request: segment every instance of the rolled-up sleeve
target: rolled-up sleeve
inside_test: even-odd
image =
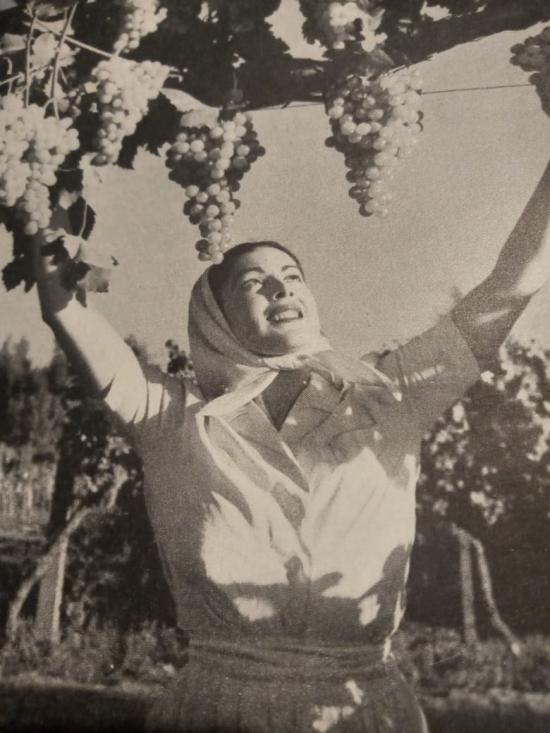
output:
[[[103,395],[105,403],[117,418],[119,422],[138,437],[142,433],[152,435],[179,418],[183,419],[183,414],[185,403],[185,386],[179,378],[165,373],[158,366],[139,360],[132,354],[127,363],[120,364],[115,376]]]
[[[447,314],[435,326],[384,356],[377,363],[377,367],[388,376],[398,385],[403,397],[421,431],[425,432],[431,428],[437,419],[479,379],[481,371],[477,361],[451,316]]]

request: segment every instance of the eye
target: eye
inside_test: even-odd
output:
[[[286,275],[285,280],[287,280],[301,282],[302,282],[302,278],[300,274],[296,273]]]
[[[263,284],[262,283],[262,281],[258,278],[249,278],[247,279],[241,283],[241,288],[244,290],[251,290],[254,286]]]

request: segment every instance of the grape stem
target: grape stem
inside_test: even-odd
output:
[[[84,197],[84,205],[81,228],[78,235],[80,239],[81,238],[82,238],[84,232],[86,228],[88,215],[88,204],[86,199]]]
[[[28,107],[30,99],[30,87],[32,80],[32,67],[31,60],[32,44],[34,35],[34,31],[37,21],[37,17],[33,13],[26,41],[25,54],[25,107]]]
[[[64,38],[64,42],[75,46],[106,58],[115,58],[114,54],[112,54],[103,50],[78,40],[68,35],[68,30]],[[51,28],[45,23],[37,19],[37,26],[57,36],[62,36],[64,32]]]
[[[136,63],[132,60],[103,50],[74,38],[67,34],[64,39],[64,42],[108,59],[119,58],[129,63]],[[36,23],[38,27],[48,31],[54,35],[60,36],[62,32],[49,27],[44,21],[37,20]],[[174,67],[168,67],[170,71],[177,75],[180,72]]]
[[[57,103],[55,96],[60,68],[60,62],[62,50],[65,44],[65,41],[71,28],[73,19],[80,0],[76,0],[68,13],[65,10],[65,22],[58,41],[53,68],[50,93],[50,100],[52,101],[54,112],[56,117],[59,118],[59,115]]]
[[[2,57],[2,61],[3,59],[6,63],[7,65],[7,73],[10,74],[13,70],[13,62],[11,58],[7,57]]]
[[[2,60],[5,60],[7,64],[7,74],[11,74],[13,70],[13,62],[10,57],[6,57]],[[11,82],[13,80],[13,76],[8,79],[10,86],[8,92],[10,95],[12,91]]]
[[[1,87],[7,84],[11,84],[16,81],[26,76],[25,72],[18,72],[18,73],[1,81],[0,82],[0,87]],[[31,76],[51,66],[51,62],[43,65],[35,68],[30,71]]]

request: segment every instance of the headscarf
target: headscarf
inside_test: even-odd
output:
[[[220,416],[234,412],[261,394],[273,381],[281,370],[307,369],[319,374],[340,389],[348,385],[357,384],[371,388],[382,398],[400,399],[400,395],[393,382],[385,375],[364,361],[353,362],[336,353],[322,334],[316,335],[303,351],[277,356],[261,356],[250,351],[237,340],[218,305],[210,287],[207,270],[200,277],[193,288],[189,308],[188,328],[190,351],[198,384],[206,403],[201,411],[201,415]]]

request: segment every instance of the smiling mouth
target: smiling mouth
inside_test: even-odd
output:
[[[303,313],[298,307],[285,306],[275,310],[268,316],[267,320],[272,323],[284,323],[303,319]]]

